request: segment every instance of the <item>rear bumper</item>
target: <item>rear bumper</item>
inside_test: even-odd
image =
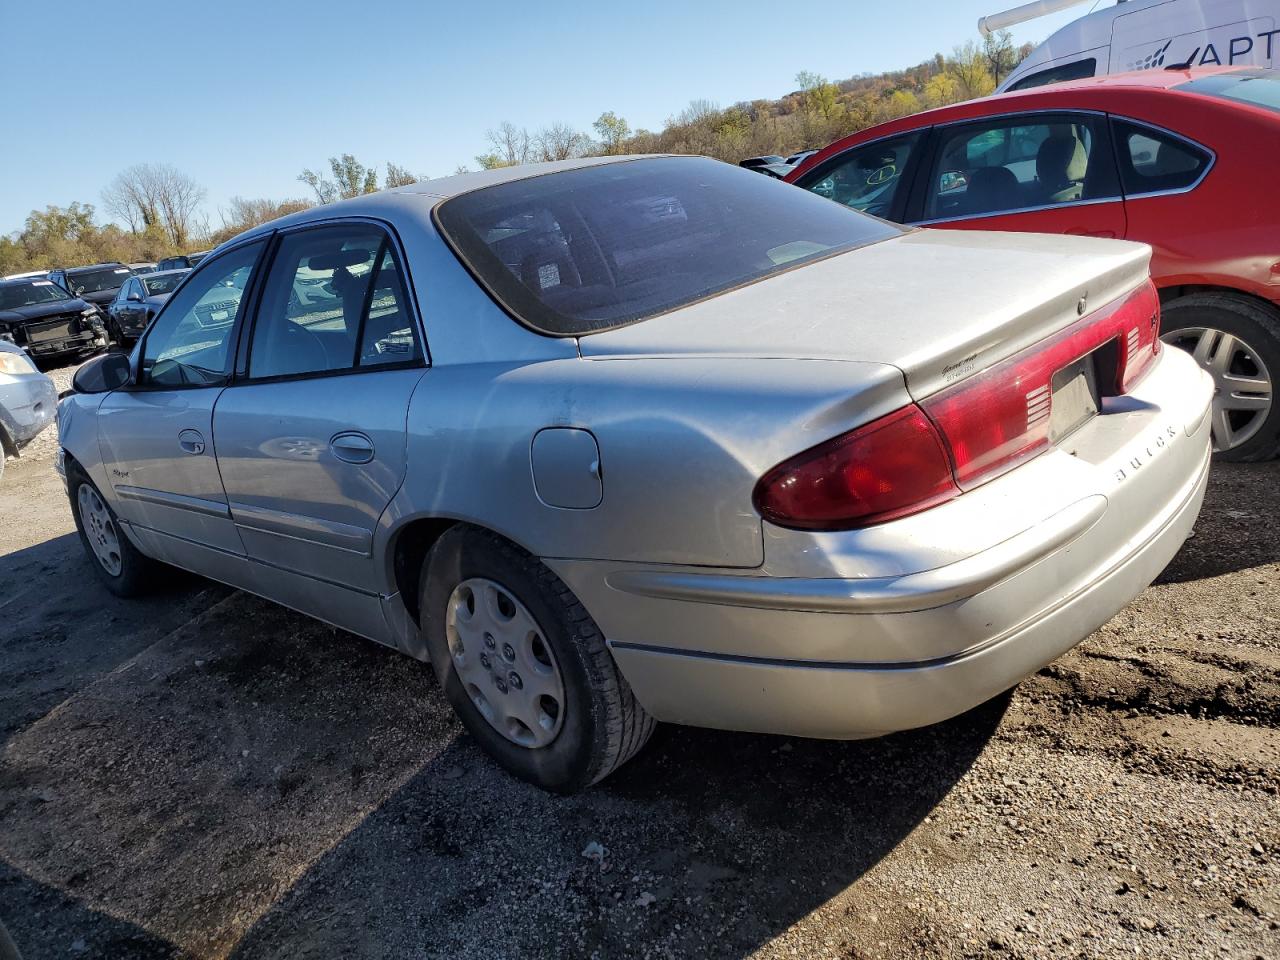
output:
[[[1075,645],[1135,597],[1173,557],[1196,520],[1208,478],[1211,385],[1189,356],[1168,349],[1134,395],[1116,400],[1065,445],[962,497],[914,517],[847,534],[796,535],[767,528],[764,567],[751,572],[583,561],[547,561],[580,597],[610,641],[616,660],[642,703],[657,719],[712,727],[833,738],[869,736],[933,723],[969,709],[1014,684]]]
[[[1155,518],[1132,553],[1118,560],[1091,585],[1037,613],[1034,619],[959,655],[925,662],[895,663],[815,663],[680,652],[623,643],[613,645],[614,656],[643,704],[660,718],[702,726],[837,739],[870,736],[932,724],[957,715],[993,697],[1072,648],[1118,612],[1159,574],[1189,535],[1200,509],[1208,476],[1207,448],[1202,468],[1173,510]]]

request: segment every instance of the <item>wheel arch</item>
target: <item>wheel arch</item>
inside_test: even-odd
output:
[[[486,532],[503,539],[533,556],[538,555],[510,533],[464,517],[441,515],[418,515],[404,520],[390,533],[386,555],[390,579],[399,594],[401,602],[413,621],[420,626],[419,589],[423,566],[433,547],[446,532],[456,527],[466,527]]]
[[[1164,287],[1158,290],[1162,310],[1178,300],[1194,294],[1216,294],[1230,297],[1254,304],[1280,316],[1280,303],[1251,291],[1226,285],[1214,284],[1177,284]]]

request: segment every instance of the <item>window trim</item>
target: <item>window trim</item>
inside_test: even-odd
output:
[[[1114,138],[1109,115],[1103,111],[1084,109],[1067,109],[1039,108],[951,120],[936,124],[933,129],[932,141],[929,146],[928,169],[932,169],[942,144],[940,133],[946,128],[971,124],[1049,116],[1056,117],[1086,117],[1098,123],[1094,131],[1102,141],[1095,149],[1109,155],[1113,166],[1118,165],[1118,159],[1114,154]],[[911,226],[924,227],[940,224],[1096,205],[1119,202],[1123,203],[1126,199],[1117,166],[1116,172],[1116,196],[1037,205],[1032,207],[1017,207],[977,214],[924,219],[910,221]],[[925,196],[921,195],[916,206],[922,213]]]
[[[808,191],[810,183],[816,182],[840,165],[840,161],[854,151],[916,135],[919,140],[908,159],[900,176],[902,182],[901,195],[895,195],[890,211],[889,222],[905,225],[905,217],[910,205],[920,168],[925,158],[931,154],[933,132],[936,126],[931,124],[880,136],[848,147],[813,168],[792,184]]]
[[[389,221],[367,216],[345,216],[311,220],[275,231],[269,235],[261,281],[256,287],[251,305],[239,335],[233,372],[227,383],[227,387],[280,383],[420,368],[427,369],[432,365],[416,291],[399,235]],[[308,231],[346,226],[353,224],[366,224],[382,231],[383,237],[378,253],[383,257],[388,250],[393,251],[406,291],[406,303],[422,349],[421,358],[379,365],[359,366],[354,355],[351,366],[341,368],[252,378],[249,373],[252,340],[258,321],[266,281],[275,265],[279,249],[285,238]],[[374,271],[362,315],[354,349],[358,352],[378,266],[380,259],[375,261]]]
[[[1114,125],[1121,122],[1144,128],[1178,141],[1208,156],[1208,162],[1195,181],[1184,187],[1133,193],[1129,193],[1124,190],[1124,177],[1120,175],[1120,187],[1125,200],[1181,195],[1196,190],[1215,167],[1217,160],[1217,152],[1209,147],[1184,135],[1153,123],[1118,114],[1108,114],[1108,124],[1111,128],[1111,137],[1116,153],[1116,162],[1119,169],[1120,162],[1121,139]]]
[[[1046,66],[1028,72],[1011,84],[1003,88],[1000,92],[1004,93],[1023,92],[1061,83],[1065,83],[1099,76],[1097,71],[1098,65],[1098,58],[1095,51],[1085,51],[1091,55],[1072,60],[1063,57],[1061,62]],[[1028,83],[1028,81],[1046,74],[1086,62],[1092,62],[1092,72],[1078,77],[1072,77],[1061,80],[1054,80],[1038,83]]]
[[[200,389],[223,389],[234,380],[235,364],[222,380],[216,383],[198,384],[156,384],[140,382],[143,360],[148,342],[164,312],[197,272],[197,268],[192,268],[147,325],[131,357],[131,383],[122,389],[133,392],[177,391]],[[262,247],[253,263],[249,285],[241,302],[229,336],[229,353],[233,353],[238,347],[239,339],[248,314],[248,305],[256,298],[262,274],[261,267],[269,247],[269,237],[256,235],[205,258],[201,263],[200,269],[206,264],[215,264],[227,256],[254,244],[262,243]]]

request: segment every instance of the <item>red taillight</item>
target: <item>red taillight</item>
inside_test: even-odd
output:
[[[1117,391],[1123,394],[1133,388],[1146,372],[1160,351],[1161,341],[1159,337],[1160,317],[1160,307],[1158,294],[1153,284],[1149,282],[1134,293],[1123,303],[1116,319],[1120,337],[1120,359],[1116,385]]]
[[[934,427],[917,407],[911,405],[794,456],[766,473],[757,484],[752,498],[757,509],[769,522],[790,528],[821,530],[844,529],[886,521],[925,509],[958,494],[945,451]]]
[[[972,489],[1048,448],[1052,405],[1053,374],[1114,340],[1119,348],[1108,355],[1118,358],[1117,370],[1097,370],[1104,396],[1130,389],[1145,372],[1158,348],[1158,295],[1150,282],[1072,325],[1060,333],[929,397],[920,405],[938,427],[947,444],[954,465],[956,482],[963,489]]]
[[[1054,374],[1111,342],[1116,348],[1097,354],[1114,362],[1116,370],[1095,368],[1103,395],[1128,392],[1144,374],[1159,351],[1159,301],[1154,285],[1149,282],[1047,339],[929,397],[918,406],[911,405],[797,455],[770,470],[756,485],[753,500],[758,511],[773,524],[799,529],[832,530],[866,526],[919,512],[984,483],[1049,447]]]

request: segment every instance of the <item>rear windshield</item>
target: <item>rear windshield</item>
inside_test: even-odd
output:
[[[626,325],[815,260],[899,234],[903,230],[777,180],[714,160],[690,157],[625,161],[529,178],[465,193],[444,202],[436,209],[436,221],[458,255],[500,304],[527,326],[553,336],[575,336]]]
[[[8,309],[70,299],[67,293],[50,280],[35,280],[22,283],[0,285],[0,309]]]
[[[1280,112],[1280,72],[1267,70],[1248,70],[1206,76],[1178,86],[1180,90],[1219,97]]]
[[[92,293],[119,288],[132,274],[127,267],[115,267],[92,270],[81,272],[67,272],[66,276],[73,292],[78,291],[86,293]]]
[[[171,293],[184,278],[186,273],[173,274],[158,276],[144,276],[142,281],[149,296]]]

